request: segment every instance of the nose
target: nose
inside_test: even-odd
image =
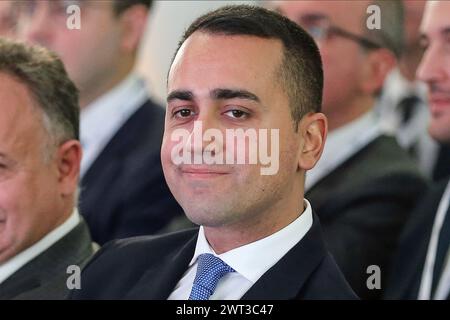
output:
[[[440,53],[441,48],[436,44],[430,44],[428,48],[424,54],[417,70],[416,75],[418,79],[427,83],[432,83],[439,82],[443,80],[445,76],[445,72],[444,67],[445,64],[442,60],[442,53]]]
[[[35,4],[35,8],[28,14],[22,14],[20,23],[22,27],[23,33],[25,40],[42,45],[47,46],[50,42],[53,30],[51,23],[52,23],[52,19],[49,14],[49,9],[47,1],[37,1]]]
[[[201,110],[194,124],[194,126],[189,139],[191,150],[193,154],[198,156],[207,154],[211,156],[216,156],[217,152],[223,153],[223,135],[220,126],[220,122],[214,110],[214,106],[209,106]],[[219,135],[222,139],[218,139]]]

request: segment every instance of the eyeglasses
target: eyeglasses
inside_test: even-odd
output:
[[[50,15],[53,16],[58,16],[67,15],[66,11],[69,6],[74,5],[80,6],[84,4],[84,1],[76,0],[53,0],[46,2],[48,6]],[[44,2],[34,0],[24,1],[19,3],[20,5],[20,13],[30,17],[33,16],[38,9],[38,6]]]
[[[330,39],[335,36],[339,36],[353,41],[357,43],[363,47],[370,50],[378,49],[382,47],[382,46],[371,40],[365,37],[354,34],[334,25],[332,25],[327,17],[320,15],[305,15],[301,17],[298,22],[316,41],[322,41]]]
[[[20,6],[20,13],[27,18],[34,16],[36,12],[40,10],[44,7],[48,7],[48,13],[51,17],[60,18],[67,18],[68,15],[67,8],[73,5],[77,6],[81,8],[103,8],[107,7],[107,2],[106,5],[103,1],[95,0],[49,0],[45,1],[39,0],[25,0],[18,3]]]

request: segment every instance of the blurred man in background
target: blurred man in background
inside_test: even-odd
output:
[[[403,11],[400,1],[283,1],[274,3],[276,9],[309,31],[318,43],[324,65],[324,88],[323,111],[328,117],[330,134],[322,156],[316,167],[308,173],[306,180],[306,197],[313,204],[324,227],[324,233],[328,246],[355,292],[362,298],[376,298],[380,297],[387,273],[386,266],[396,245],[397,238],[411,208],[424,189],[425,185],[413,160],[400,147],[394,138],[383,135],[373,108],[386,76],[394,66],[401,51],[403,38]],[[370,30],[367,25],[368,16],[367,9],[372,4],[378,5],[381,13],[381,29]],[[370,289],[367,284],[368,266],[378,266],[382,272],[381,286]]]
[[[416,70],[422,56],[423,50],[420,45],[420,35],[419,28],[426,0],[418,1],[402,1],[404,6],[404,47],[399,58],[398,65],[389,75],[384,84],[382,93],[376,111],[380,118],[381,124],[386,131],[395,135],[400,146],[409,152],[417,161],[422,172],[427,176],[432,177],[438,154],[438,144],[428,135],[427,126],[429,115],[426,94],[426,86],[415,78]]]
[[[67,281],[69,276],[67,272],[69,266],[83,267],[94,251],[87,225],[78,213],[76,206],[80,164],[82,152],[78,137],[79,117],[78,94],[76,87],[69,79],[60,60],[53,54],[42,48],[29,48],[24,45],[0,39],[0,299],[61,299],[66,297],[68,293]]]
[[[82,188],[80,200],[80,211],[88,222],[94,240],[102,244],[111,239],[161,232],[174,218],[182,214],[182,210],[174,200],[164,180],[159,156],[164,123],[164,110],[150,99],[145,83],[133,71],[139,44],[145,29],[151,4],[150,0],[110,1],[27,1],[22,3],[20,33],[29,40],[46,46],[60,55],[70,75],[80,90],[81,117],[80,132],[84,154],[81,165]],[[81,28],[72,30],[66,27],[68,5],[77,5],[81,11]]]
[[[393,267],[385,297],[389,299],[450,299],[450,194],[450,181],[446,178],[435,184],[428,194],[412,214],[402,236],[400,246],[394,262]],[[428,88],[429,108],[431,116],[429,124],[429,133],[435,140],[444,145],[450,146],[450,1],[429,1],[426,6],[421,28],[421,45],[425,51],[417,72],[418,78],[426,83]],[[449,161],[446,166],[450,167]]]

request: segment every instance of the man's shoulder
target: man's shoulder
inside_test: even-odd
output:
[[[325,189],[332,191],[335,195],[338,191],[350,196],[362,193],[375,193],[379,192],[388,193],[393,192],[398,194],[400,188],[407,186],[414,193],[418,191],[422,192],[426,186],[425,179],[421,174],[416,164],[398,144],[394,138],[382,135],[374,140],[320,181],[311,191],[314,195],[323,193]]]
[[[83,220],[78,225],[44,251],[24,265],[7,279],[0,286],[0,299],[64,299],[68,293],[66,282],[68,275],[67,271],[70,266],[82,267],[94,253],[93,247],[87,226]]]
[[[327,252],[325,256],[320,264],[312,275],[307,285],[307,289],[304,293],[303,299],[312,300],[320,299],[321,300],[352,300],[359,299],[358,297],[348,283],[331,254]],[[326,291],[322,290],[327,287]]]
[[[386,181],[390,181],[390,185],[398,183],[411,183],[415,182],[419,185],[424,185],[424,178],[419,169],[417,164],[409,154],[399,146],[394,137],[381,135],[356,154],[355,156],[348,160],[343,169],[351,173],[352,178],[356,183],[359,181],[365,184],[380,184],[385,185]]]
[[[385,135],[381,135],[363,148],[347,161],[350,166],[361,170],[370,169],[366,173],[366,175],[371,176],[390,173],[401,173],[407,175],[421,176],[416,161],[404,150],[400,146],[394,137]]]
[[[110,268],[125,266],[128,268],[141,265],[145,268],[154,263],[155,259],[160,257],[168,253],[173,252],[180,248],[199,233],[197,227],[192,229],[184,230],[163,235],[147,236],[141,236],[111,241],[103,246],[86,266],[86,270],[94,264],[102,268],[106,266]]]
[[[198,232],[198,229],[189,229],[165,235],[155,236],[142,236],[112,241],[106,244],[89,262],[83,270],[81,276],[81,282],[82,290],[78,290],[72,293],[70,298],[75,299],[84,299],[123,298],[134,288],[140,283],[142,277],[148,272],[152,270],[159,270],[166,267],[168,263],[174,260],[179,252],[187,252],[192,248],[188,245],[194,243],[193,248],[195,247],[195,238]]]

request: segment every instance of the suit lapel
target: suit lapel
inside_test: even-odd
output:
[[[311,228],[300,242],[295,245],[283,258],[263,275],[250,289],[242,298],[244,300],[266,300],[270,299],[279,300],[287,300],[297,298],[308,279],[324,258],[326,254],[326,250],[322,237],[318,217],[314,214],[314,221]]]
[[[3,284],[0,284],[0,300],[7,300],[12,299],[17,296],[25,292],[28,292],[40,287],[41,282],[38,276],[32,275],[31,277],[25,278],[20,278],[14,281],[9,281]]]
[[[176,285],[188,268],[188,265],[192,258],[194,253],[198,234],[198,231],[190,240],[174,253],[170,253],[164,257],[142,276],[137,285],[127,294],[126,299],[159,300],[166,300],[172,292]]]

